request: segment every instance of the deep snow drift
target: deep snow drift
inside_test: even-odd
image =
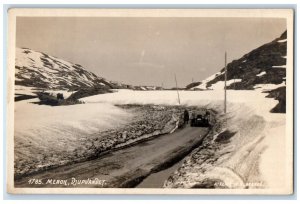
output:
[[[16,177],[46,169],[76,162],[84,161],[88,159],[95,158],[104,153],[120,147],[128,146],[135,142],[162,134],[172,132],[180,122],[180,115],[183,110],[177,107],[174,107],[128,105],[124,106],[115,106],[109,103],[90,103],[65,106],[50,106],[33,104],[39,99],[32,99],[28,100],[23,100],[15,103],[15,173]]]
[[[214,148],[212,152],[204,148],[196,150],[187,158],[182,167],[177,171],[173,177],[165,183],[165,187],[194,187],[198,184],[208,180],[218,181],[220,185],[214,187],[243,188],[266,188],[279,189],[291,184],[290,176],[290,170],[287,163],[290,158],[287,148],[287,136],[285,131],[286,125],[286,114],[272,113],[268,112],[279,102],[271,98],[266,98],[267,93],[261,93],[268,88],[268,85],[254,90],[242,91],[232,90],[228,90],[228,111],[226,115],[219,114],[221,124],[215,129],[207,148]],[[87,103],[96,103],[103,102],[115,104],[155,104],[178,105],[176,91],[142,91],[120,90],[115,93],[88,97],[83,99]],[[223,110],[223,104],[224,90],[212,90],[210,91],[179,91],[181,101],[181,105],[186,105],[190,106],[195,105],[214,109],[221,113]],[[202,160],[197,156],[193,158],[199,152],[206,151],[210,159],[206,160]],[[231,135],[225,141],[218,139],[218,134],[224,137],[221,133],[227,130]]]
[[[131,121],[134,115],[130,112],[109,104],[83,104],[67,106],[58,106],[54,107],[43,105],[37,105],[30,102],[39,101],[38,99],[32,99],[15,103],[15,170],[18,175],[27,172],[31,172],[33,167],[40,168],[57,164],[63,164],[69,160],[68,156],[71,156],[72,152],[94,134],[100,131],[104,131],[114,127],[123,126]]]

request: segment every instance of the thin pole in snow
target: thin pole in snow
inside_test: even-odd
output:
[[[234,91],[235,89],[235,75],[234,78],[234,84],[233,82],[234,86]]]
[[[179,106],[180,104],[180,98],[178,90],[177,81],[176,74],[174,74],[175,78],[176,87],[178,100]]]
[[[226,113],[227,98],[227,92],[226,94],[227,88],[227,54],[225,51],[225,74],[224,74],[225,76],[224,83],[225,81],[224,86],[224,113]]]

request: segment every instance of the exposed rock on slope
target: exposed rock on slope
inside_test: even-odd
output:
[[[103,78],[99,77],[93,73],[88,71],[80,65],[71,63],[46,54],[41,52],[37,52],[26,48],[16,48],[16,52],[15,77],[16,77],[15,81],[16,85],[30,86],[33,87],[49,89],[72,90],[76,90],[79,88],[86,88],[96,86],[101,86],[106,87],[113,88],[113,84],[110,83]]]
[[[259,84],[273,84],[277,85],[285,82],[286,72],[286,63],[287,41],[287,32],[285,31],[282,35],[271,42],[263,45],[255,49],[238,60],[234,60],[227,65],[227,71],[228,89],[247,89],[247,90],[256,88],[255,86]],[[224,67],[221,71],[215,74],[207,79],[200,82],[195,83],[187,85],[187,89],[215,89],[217,84],[224,81]],[[223,84],[217,87],[223,88]]]

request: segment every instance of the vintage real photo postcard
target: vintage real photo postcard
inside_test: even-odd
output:
[[[293,9],[209,9],[10,9],[9,15],[7,92],[8,90],[7,117],[7,187],[9,193],[20,194],[64,194],[244,194],[293,194],[293,44]]]

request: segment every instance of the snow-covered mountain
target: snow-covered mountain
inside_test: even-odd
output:
[[[248,90],[266,86],[276,85],[272,87],[285,86],[286,74],[286,63],[287,41],[287,33],[286,31],[279,37],[274,40],[255,49],[237,60],[233,60],[232,62],[227,65],[227,89],[238,89],[242,90],[244,89]],[[201,82],[195,82],[186,86],[187,89],[200,89],[198,90],[207,89],[224,89],[224,67],[221,71],[209,77]]]
[[[71,63],[46,54],[41,52],[34,51],[30,49],[26,48],[16,48],[15,75],[15,81],[16,85],[26,86],[49,89],[70,90],[75,90],[79,88],[97,87],[101,87],[114,88],[114,84],[98,76],[93,73],[86,70],[85,68],[78,64],[73,64]]]
[[[146,90],[160,90],[162,87],[150,86],[135,86],[107,80],[87,70],[79,64],[74,64],[58,58],[49,55],[45,53],[41,52],[34,51],[28,48],[16,48],[15,71],[15,84],[18,85],[28,87],[33,87],[45,89],[66,90],[79,90],[92,88],[97,87],[97,89],[101,88],[110,89],[123,89]]]

